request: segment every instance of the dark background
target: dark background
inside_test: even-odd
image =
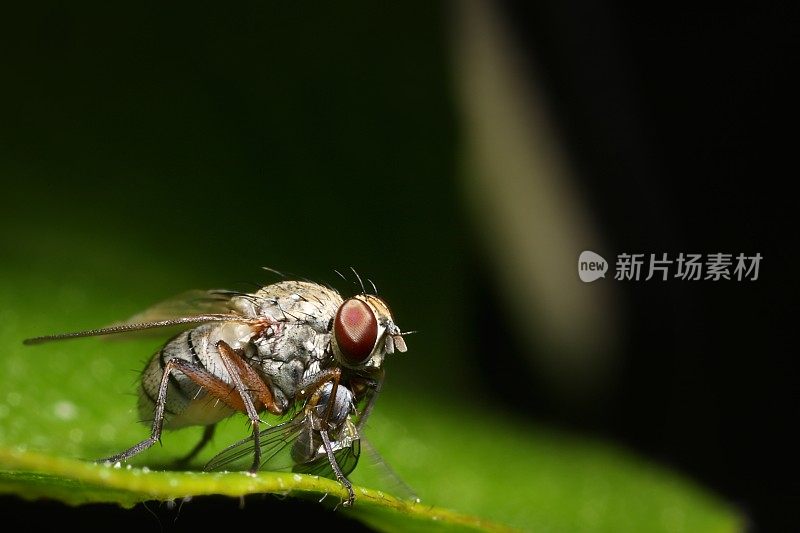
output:
[[[630,328],[619,386],[603,409],[568,414],[544,397],[528,404],[534,414],[611,434],[694,476],[734,501],[752,520],[751,528],[767,530],[795,523],[790,510],[797,505],[798,487],[790,428],[797,409],[797,369],[792,340],[797,292],[790,273],[795,252],[791,215],[795,200],[782,184],[791,179],[794,105],[790,96],[788,41],[793,31],[785,4],[755,8],[670,5],[668,9],[654,11],[651,5],[581,2],[503,3],[518,37],[541,76],[596,213],[608,229],[612,250],[623,252],[678,252],[759,251],[764,257],[760,279],[749,285],[667,282],[629,284],[623,288]],[[484,278],[483,298],[491,294],[491,281]],[[516,374],[508,371],[503,378],[513,383]],[[525,387],[500,387],[496,389],[528,391]],[[499,306],[483,318],[503,313]],[[530,394],[512,399],[518,406]]]
[[[672,4],[658,11],[636,4],[548,1],[499,3],[522,55],[535,69],[593,214],[613,251],[762,253],[760,280],[752,283],[666,282],[619,284],[628,332],[621,347],[614,389],[591,401],[566,405],[519,362],[530,347],[513,326],[469,214],[460,201],[457,158],[461,126],[454,98],[448,45],[450,13],[447,5],[409,4],[381,8],[368,4],[307,7],[300,13],[285,5],[252,5],[211,13],[191,5],[146,7],[43,5],[2,17],[3,76],[0,124],[0,168],[5,198],[2,222],[7,229],[17,224],[67,224],[91,238],[139,242],[163,253],[202,253],[208,272],[238,275],[274,256],[274,266],[313,276],[307,269],[354,264],[374,273],[390,288],[405,276],[414,276],[419,294],[435,292],[441,278],[457,289],[458,301],[435,304],[424,312],[441,316],[453,309],[476,327],[460,328],[464,371],[481,377],[483,394],[502,407],[557,426],[612,439],[679,470],[718,492],[744,512],[754,529],[769,530],[792,523],[798,491],[789,429],[797,414],[793,310],[797,288],[791,271],[794,245],[790,207],[797,203],[783,183],[793,178],[794,120],[789,78],[794,68],[786,45],[794,29],[786,5],[739,8]],[[103,513],[110,520],[151,520],[146,510],[74,509],[2,498],[4,516],[83,518]],[[185,512],[179,524],[237,515],[236,506],[219,499]],[[318,520],[343,520],[311,506],[295,504],[270,510]],[[206,242],[229,242],[227,250],[207,251]],[[414,316],[412,303],[401,303],[403,316]],[[31,211],[51,216],[29,220]]]

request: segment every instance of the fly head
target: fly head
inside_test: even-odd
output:
[[[400,330],[395,324],[387,304],[377,296],[369,294],[360,294],[344,301],[338,309],[332,324],[332,348],[335,359],[343,366],[354,369],[378,369],[382,366],[385,355],[396,351],[403,352],[407,349]]]

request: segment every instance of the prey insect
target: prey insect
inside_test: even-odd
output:
[[[238,412],[247,415],[252,429],[250,436],[222,451],[206,465],[208,471],[249,465],[249,470],[289,468],[296,472],[312,473],[337,479],[349,493],[345,506],[353,503],[355,494],[347,477],[356,466],[361,450],[360,433],[375,402],[384,377],[383,365],[386,354],[406,351],[406,344],[384,299],[365,291],[346,299],[330,287],[306,281],[284,281],[268,285],[252,293],[228,291],[192,291],[177,299],[163,302],[117,326],[27,339],[26,344],[178,326],[184,329],[165,343],[145,366],[139,386],[139,412],[143,420],[152,420],[150,436],[126,450],[101,460],[114,463],[130,459],[160,441],[163,430],[196,425],[205,426],[202,439],[183,461],[191,460],[210,440],[216,423]],[[279,424],[263,429],[259,414],[265,411],[279,417]]]

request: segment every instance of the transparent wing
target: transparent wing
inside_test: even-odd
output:
[[[322,453],[315,456],[306,462],[298,463],[291,455],[292,447],[304,431],[311,431],[301,410],[293,419],[260,432],[260,446],[262,455],[260,469],[274,471],[288,471],[313,474],[335,479],[335,475],[326,454]],[[255,446],[252,435],[230,446],[211,459],[204,469],[208,471],[231,470],[247,470],[252,464]],[[355,438],[351,445],[340,448],[334,452],[337,462],[345,475],[349,474],[356,467],[361,450],[359,441]]]
[[[319,432],[312,429],[304,409],[298,404],[296,414],[288,421],[259,432],[262,461],[259,469],[270,470],[289,470],[300,473],[314,474],[335,479],[334,473],[327,456],[322,450],[322,440],[319,436]],[[353,471],[358,463],[361,452],[361,444],[359,438],[359,430],[364,425],[377,397],[383,378],[383,373],[379,373],[373,378],[365,378],[358,383],[359,398],[356,402],[356,414],[343,425],[338,436],[332,436],[333,442],[334,455],[342,471],[346,475]],[[255,447],[252,435],[233,444],[218,454],[206,465],[205,470],[243,470],[251,467]],[[298,460],[292,457],[292,447],[302,435],[302,446],[309,446],[308,460]]]
[[[261,468],[276,470],[289,469],[292,465],[290,454],[291,445],[297,438],[305,427],[302,411],[289,420],[260,432],[260,445],[262,456]],[[245,470],[251,467],[255,448],[252,434],[226,448],[210,460],[203,469],[207,471],[232,470]]]
[[[232,310],[229,305],[232,296],[238,294],[227,291],[201,291],[189,291],[178,296],[161,302],[123,322],[106,327],[74,332],[41,336],[23,340],[24,344],[30,345],[53,341],[85,337],[137,332],[162,328],[185,329],[192,326],[209,322],[239,321],[250,322],[251,318],[243,317]]]
[[[349,475],[356,467],[361,453],[361,447],[360,438],[353,441],[351,446],[345,447],[334,452],[337,462],[342,471],[345,476]],[[321,476],[332,479],[336,479],[336,477],[326,455],[323,454],[318,456],[310,462],[296,464],[292,470],[294,472]]]
[[[371,470],[373,474],[374,480],[370,480],[370,485],[384,490],[385,492],[396,495],[408,500],[415,501],[419,501],[419,497],[416,493],[383,458],[371,442],[362,436],[360,440],[366,456],[364,460],[366,464],[362,466],[362,470]]]
[[[196,315],[225,314],[231,314],[230,300],[232,296],[239,294],[231,291],[217,290],[190,290],[157,303],[145,310],[131,317],[123,323],[129,324],[155,322]]]
[[[383,369],[379,369],[369,378],[361,378],[361,386],[356,388],[356,390],[363,390],[357,395],[356,408],[355,423],[358,430],[363,429],[369,417],[381,390],[385,377],[385,373]]]

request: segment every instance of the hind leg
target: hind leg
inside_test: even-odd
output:
[[[240,408],[236,402],[231,402],[236,396],[231,397],[232,390],[230,385],[224,382],[203,368],[180,358],[172,358],[165,364],[156,401],[153,421],[150,437],[124,451],[112,456],[98,460],[97,462],[107,462],[114,463],[127,460],[146,450],[159,441],[162,433],[167,399],[167,393],[170,378],[174,372],[180,372],[224,402],[234,408]],[[204,439],[203,446],[207,441],[204,435]]]
[[[204,427],[203,433],[200,441],[196,444],[194,448],[183,457],[175,461],[175,465],[182,467],[188,465],[202,450],[212,439],[216,428],[216,424],[212,424]]]

